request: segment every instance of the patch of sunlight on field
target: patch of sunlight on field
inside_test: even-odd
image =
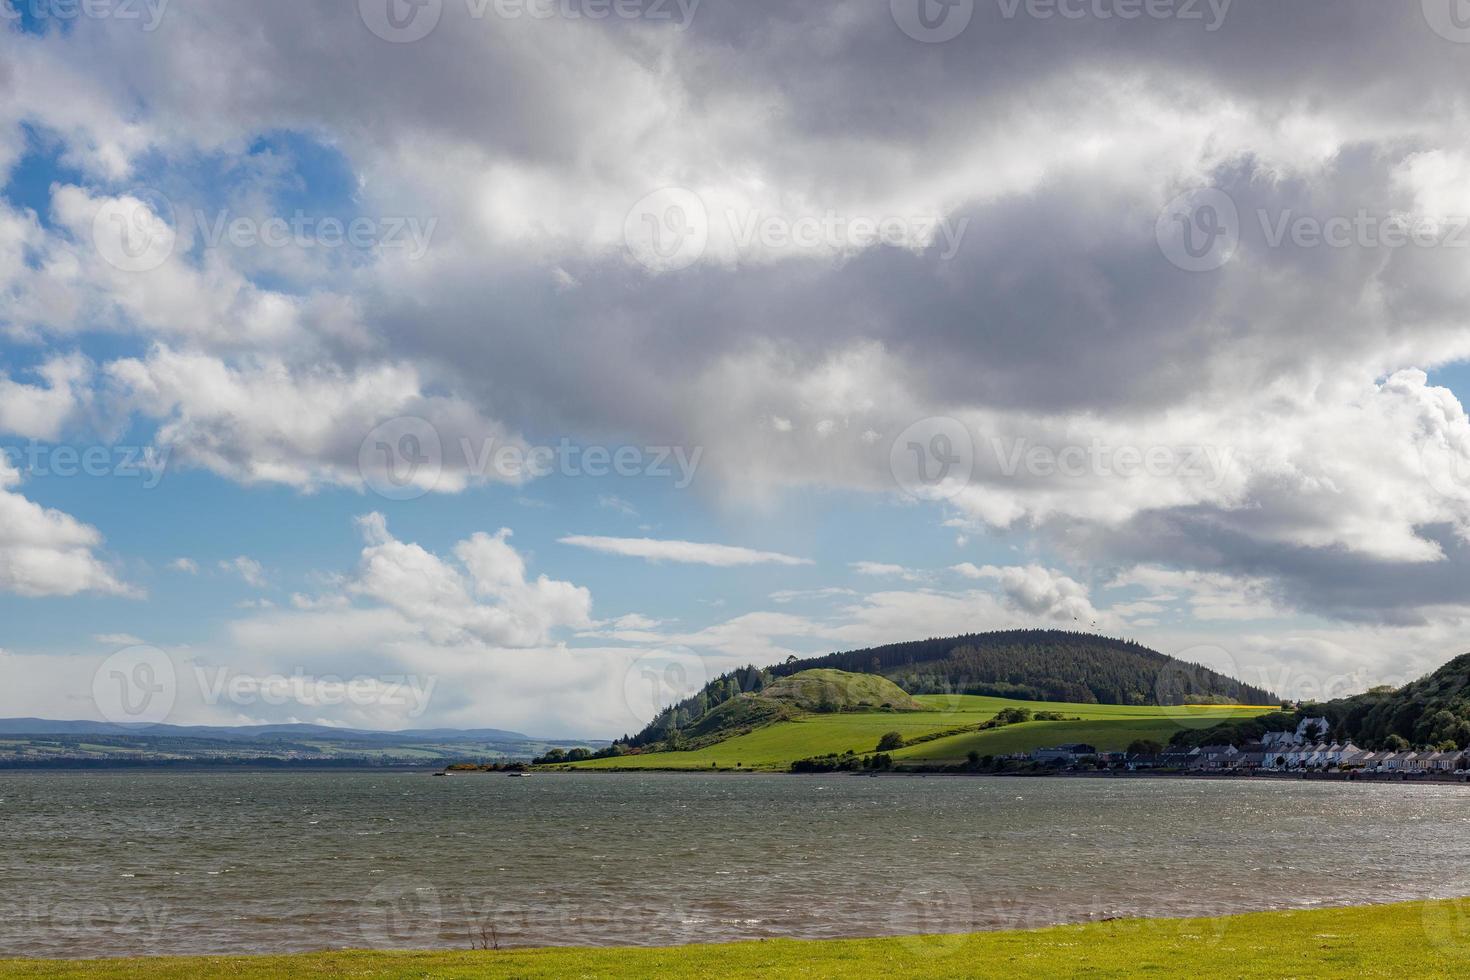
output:
[[[1165,741],[1181,727],[1204,727],[1236,717],[1248,717],[1276,709],[1272,707],[1200,706],[1190,708],[1030,702],[978,696],[927,695],[916,698],[932,710],[921,712],[875,712],[811,715],[772,725],[695,751],[655,753],[580,763],[578,769],[727,769],[784,770],[797,759],[851,750],[858,754],[872,753],[883,734],[897,730],[906,740],[978,725],[1008,707],[1057,712],[1082,722],[1033,722],[985,732],[967,732],[893,752],[895,760],[913,763],[961,761],[973,747],[985,754],[1023,751],[1060,742],[1088,741],[1103,749],[1122,748],[1138,737]]]

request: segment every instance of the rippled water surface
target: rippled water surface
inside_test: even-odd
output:
[[[293,951],[345,947],[583,944],[665,944],[778,936],[831,937],[1027,926],[1119,915],[1181,915],[1470,894],[1470,791],[1463,787],[1236,781],[638,775],[432,777],[422,773],[0,773],[0,954],[57,956]]]

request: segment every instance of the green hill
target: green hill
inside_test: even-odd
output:
[[[796,760],[851,751],[857,755],[874,754],[882,736],[897,731],[905,746],[890,753],[900,765],[937,766],[963,763],[971,750],[983,755],[998,755],[1068,742],[1087,742],[1103,750],[1122,750],[1134,739],[1146,738],[1166,743],[1175,732],[1191,728],[1209,728],[1218,720],[1250,718],[1271,708],[1211,705],[1172,707],[1025,702],[982,696],[921,695],[913,699],[924,711],[843,711],[832,713],[797,713],[702,745],[690,738],[689,746],[679,751],[657,751],[593,760],[578,764],[578,768],[613,770],[635,769],[787,771]],[[980,730],[1007,708],[1053,713],[1067,720],[1036,720]]]
[[[661,712],[641,733],[620,740],[624,747],[648,750],[695,748],[809,712],[844,712],[864,710],[917,711],[912,695],[969,695],[1034,702],[1142,706],[1212,703],[1279,704],[1274,695],[1210,670],[1171,658],[1129,641],[1063,631],[1021,630],[917,641],[790,661],[766,668],[744,667],[714,679],[695,695]]]
[[[857,674],[831,668],[806,670],[774,681],[763,689],[759,697],[782,702],[800,710],[828,713],[837,711],[889,709],[893,710],[922,711],[927,709],[896,684],[884,677],[868,674]]]
[[[1140,705],[1230,701],[1242,704],[1280,703],[1272,693],[1199,666],[1188,664],[1128,640],[1057,630],[1014,630],[908,642],[822,656],[772,668],[776,676],[793,669],[831,668],[886,676],[912,694],[974,694],[1038,701]]]
[[[1240,723],[1179,736],[1176,743],[1201,744],[1202,740],[1236,744],[1257,739],[1264,730],[1294,729],[1302,719],[1326,717],[1330,726],[1325,738],[1337,741],[1352,741],[1361,747],[1375,750],[1431,747],[1446,750],[1470,748],[1470,653],[1455,658],[1429,675],[1396,689],[1388,686],[1374,688],[1362,694],[1327,702],[1302,704],[1295,712],[1284,712],[1261,721],[1265,724]]]
[[[1454,659],[1429,675],[1397,689],[1377,688],[1363,694],[1330,702],[1302,706],[1302,716],[1327,716],[1332,726],[1331,737],[1350,738],[1366,747],[1385,748],[1396,742],[1395,736],[1413,746],[1430,746],[1446,749],[1470,748],[1470,653]]]
[[[716,704],[700,715],[687,727],[674,731],[653,747],[686,750],[697,748],[783,721],[789,721],[809,713],[924,711],[928,709],[890,681],[879,676],[855,674],[832,669],[801,671],[772,681],[751,693],[739,693]]]

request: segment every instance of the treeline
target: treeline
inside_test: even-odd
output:
[[[1326,716],[1331,724],[1331,737],[1339,740],[1350,739],[1363,748],[1402,750],[1409,747],[1432,747],[1446,751],[1470,748],[1470,653],[1451,661],[1430,675],[1397,689],[1385,687],[1375,688],[1363,694],[1328,702],[1302,706],[1303,716]]]
[[[1238,747],[1251,743],[1259,742],[1266,733],[1276,731],[1295,731],[1305,713],[1296,711],[1277,711],[1253,718],[1232,720],[1218,725],[1205,728],[1183,728],[1173,734],[1170,740],[1170,747],[1177,749],[1187,749],[1209,745],[1233,745]]]
[[[860,756],[850,750],[841,754],[835,753],[798,760],[791,764],[789,771],[795,773],[821,773],[863,771],[888,771],[894,767],[894,760],[889,754],[880,752],[872,755]]]
[[[533,758],[532,766],[572,763],[590,760],[619,757],[628,753],[627,748],[624,744],[615,743],[602,749],[594,751],[584,747],[576,747],[569,750],[558,748],[552,748],[546,754]]]
[[[772,668],[776,673],[820,667],[884,674],[911,694],[974,694],[1029,700],[1138,705],[1194,703],[1202,701],[1266,704],[1279,701],[1273,694],[1210,670],[1178,661],[1131,641],[1060,630],[1017,630],[909,642],[831,655]]]
[[[717,677],[694,695],[662,711],[644,729],[634,736],[624,736],[619,742],[626,747],[639,748],[661,743],[670,748],[681,748],[687,733],[698,728],[712,711],[743,694],[756,694],[763,690],[776,676],[771,669],[746,666]]]
[[[1205,668],[1175,660],[1132,641],[1061,630],[1017,630],[906,642],[806,659],[794,659],[766,668],[747,666],[717,677],[693,696],[667,708],[639,733],[618,740],[625,747],[687,748],[698,744],[701,737],[735,728],[753,728],[775,719],[773,707],[750,700],[736,701],[742,694],[758,694],[774,680],[810,669],[827,668],[885,676],[911,694],[976,694],[1024,700],[1139,705],[1201,703],[1271,704],[1280,701],[1273,694]]]
[[[1237,720],[1203,730],[1186,730],[1175,734],[1170,744],[1187,747],[1209,744],[1230,744],[1238,746],[1259,740],[1267,731],[1294,731],[1303,719],[1327,718],[1328,730],[1311,733],[1322,741],[1351,742],[1364,749],[1402,751],[1412,748],[1431,748],[1448,751],[1470,748],[1470,653],[1453,660],[1426,677],[1396,689],[1385,686],[1357,695],[1328,702],[1306,703],[1291,712],[1272,713],[1255,719]]]

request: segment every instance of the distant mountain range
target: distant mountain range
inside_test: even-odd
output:
[[[75,735],[140,735],[243,740],[276,739],[282,737],[327,737],[335,739],[371,741],[398,741],[452,738],[503,741],[541,741],[521,733],[495,729],[426,729],[389,732],[351,729],[309,724],[291,724],[248,726],[182,726],[163,724],[121,724],[93,721],[66,721],[31,718],[0,719],[0,735],[29,735],[52,734]]]
[[[389,732],[337,728],[307,724],[244,726],[190,726],[17,718],[0,720],[0,768],[215,764],[412,766],[459,762],[517,761],[530,759],[556,748],[601,748],[610,743],[600,741],[547,739],[499,729],[460,730],[439,728]]]

